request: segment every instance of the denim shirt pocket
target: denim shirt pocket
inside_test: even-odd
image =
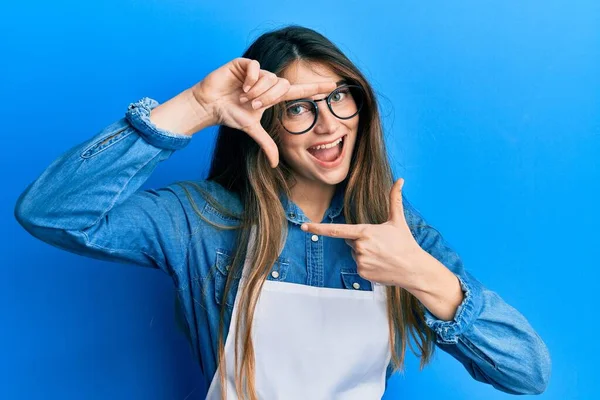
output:
[[[233,259],[233,255],[231,251],[221,248],[216,248],[216,268],[214,281],[215,285],[215,299],[218,305],[221,306],[223,302],[223,296],[227,280]],[[275,281],[285,281],[290,264],[289,259],[280,256],[273,265],[267,279]],[[226,306],[233,310],[238,286],[239,282],[240,276],[236,276],[225,301]]]
[[[215,288],[215,299],[217,304],[221,306],[223,302],[223,296],[226,284],[226,283],[233,259],[233,255],[229,251],[219,248],[216,251],[216,259],[215,263],[216,269],[214,278]],[[226,306],[233,309],[235,298],[237,291],[237,283],[232,281],[232,286],[227,294],[225,301]],[[235,280],[239,281],[239,277],[234,277]]]
[[[283,257],[279,257],[272,266],[271,271],[267,277],[267,280],[280,281],[285,281],[286,279],[288,269],[290,264],[289,259]]]
[[[356,270],[342,269],[341,271],[341,275],[344,287],[348,289],[367,291],[371,291],[372,287],[371,282],[361,277]]]

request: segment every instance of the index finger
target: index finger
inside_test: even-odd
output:
[[[292,84],[286,94],[280,98],[280,101],[293,100],[302,98],[306,98],[320,93],[328,93],[334,90],[338,85],[334,82],[323,82],[321,83],[314,83],[296,84]]]
[[[260,63],[256,60],[252,60],[248,65],[247,63],[246,75],[244,83],[242,89],[244,92],[248,92],[253,85],[258,81],[260,74]]]
[[[358,239],[362,237],[364,226],[363,224],[336,224],[308,223],[304,223],[301,227],[303,230],[322,235],[331,237],[349,239]],[[307,229],[304,229],[305,225]]]

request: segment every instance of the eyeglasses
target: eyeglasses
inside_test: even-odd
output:
[[[317,102],[325,101],[332,114],[338,118],[344,120],[349,119],[357,115],[360,111],[363,105],[364,99],[364,93],[363,88],[357,85],[345,84],[332,91],[327,97],[318,100],[304,99],[293,100],[285,102],[279,113],[279,119],[284,129],[292,134],[302,134],[307,132],[313,128],[317,121],[319,110]]]

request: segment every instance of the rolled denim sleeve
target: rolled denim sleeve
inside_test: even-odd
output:
[[[130,104],[123,118],[102,129],[98,134],[66,151],[52,162],[39,177],[26,187],[17,200],[14,212],[15,218],[30,234],[53,246],[78,254],[104,260],[142,265],[159,268],[171,274],[184,262],[185,246],[190,230],[182,200],[185,196],[184,190],[176,183],[161,189],[140,190],[141,185],[147,180],[160,162],[168,159],[175,150],[184,148],[191,140],[191,136],[177,134],[159,129],[150,120],[150,110],[159,104],[153,99],[144,98],[137,102]]]
[[[551,359],[547,347],[541,338],[521,313],[502,299],[497,293],[487,288],[465,269],[461,259],[437,230],[428,224],[404,196],[403,200],[407,221],[415,238],[421,247],[452,271],[456,275],[465,297],[457,309],[453,319],[449,321],[440,320],[424,307],[426,324],[436,333],[436,346],[449,354],[462,363],[470,375],[478,381],[490,384],[497,389],[512,394],[538,394],[543,392],[547,387],[551,372]]]
[[[191,135],[183,135],[177,134],[158,128],[150,120],[150,113],[151,109],[155,108],[159,103],[151,98],[145,97],[136,103],[130,104],[126,113],[126,117],[128,121],[145,140],[150,144],[158,148],[170,150],[178,150],[183,148],[188,145],[191,139]]]
[[[475,284],[473,278],[469,276],[469,272],[463,269],[462,274],[456,274],[464,296],[463,300],[458,307],[453,320],[449,321],[440,320],[436,317],[426,308],[424,308],[424,314],[427,325],[436,332],[438,343],[449,344],[456,344],[458,341],[458,337],[466,331],[474,320],[480,315],[483,301],[483,295],[482,291],[483,287],[479,284]],[[432,251],[428,251],[432,256]]]

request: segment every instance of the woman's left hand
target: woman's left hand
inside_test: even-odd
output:
[[[399,286],[408,290],[416,289],[422,286],[422,282],[427,274],[420,267],[423,259],[429,255],[419,245],[414,238],[405,219],[402,197],[402,187],[405,179],[401,178],[396,181],[391,190],[390,197],[390,213],[389,220],[381,224],[337,224],[305,223],[306,227],[305,231],[335,238],[344,238],[346,242],[352,249],[352,255],[357,265],[357,271],[362,278],[389,286]]]

